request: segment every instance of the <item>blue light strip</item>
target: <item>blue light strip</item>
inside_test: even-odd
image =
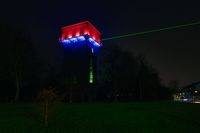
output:
[[[80,36],[66,39],[62,40],[61,41],[62,45],[67,46],[65,45],[69,45],[81,43],[81,44],[86,42],[88,37],[88,41],[92,46],[96,47],[100,47],[101,45],[94,40],[94,39],[87,35],[84,36]]]
[[[90,37],[89,37],[88,41],[92,44],[94,45],[92,46],[98,46],[96,47],[102,46],[100,44],[95,41],[95,40]]]

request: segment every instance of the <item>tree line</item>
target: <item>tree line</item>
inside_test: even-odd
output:
[[[99,81],[98,79],[99,85],[99,94],[103,95],[99,97],[109,100],[121,101],[144,100],[158,100],[167,99],[169,98],[171,93],[169,89],[163,85],[158,72],[155,68],[153,68],[151,64],[148,63],[144,55],[134,55],[131,53],[122,50],[117,46],[113,44],[110,45],[104,46],[100,53],[99,60],[99,66],[98,75]]]

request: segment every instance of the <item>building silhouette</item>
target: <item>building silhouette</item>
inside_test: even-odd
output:
[[[64,55],[63,70],[64,68],[63,74],[64,76],[63,81],[65,85],[66,89],[67,96],[70,102],[75,101],[90,101],[95,99],[96,86],[97,76],[97,60],[99,48],[102,46],[102,42],[101,44],[100,39],[101,34],[89,21],[85,21],[83,22],[71,25],[64,27],[61,28],[61,32],[60,43],[62,45],[64,52],[65,57]]]

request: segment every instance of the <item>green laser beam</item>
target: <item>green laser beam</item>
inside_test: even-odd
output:
[[[105,41],[110,40],[118,39],[126,37],[134,36],[146,34],[156,32],[167,30],[170,30],[180,28],[189,26],[200,25],[200,22],[195,22],[193,23],[185,24],[173,26],[168,27],[164,28],[157,29],[144,31],[142,32],[138,32],[129,34],[116,36],[103,39],[101,39],[101,41]]]

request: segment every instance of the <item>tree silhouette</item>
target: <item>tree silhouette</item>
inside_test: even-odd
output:
[[[117,101],[118,100],[127,100],[127,101],[140,99],[141,100],[148,100],[159,99],[161,90],[163,88],[161,84],[161,80],[159,77],[159,73],[146,61],[145,56],[135,56],[127,52],[123,51],[118,47],[115,45],[107,45],[109,46],[104,46],[102,50],[100,51],[98,73],[98,82],[99,88],[98,90],[100,93],[104,93],[104,97],[108,97],[113,100]]]
[[[11,83],[15,89],[15,93],[13,95],[11,90],[9,91],[10,95],[9,97],[13,97],[12,99],[17,102],[20,98],[21,91],[23,87],[27,86],[33,81],[34,75],[34,69],[35,65],[34,64],[35,58],[33,50],[33,46],[31,38],[24,32],[20,29],[15,28],[11,28],[8,26],[0,24],[1,31],[0,32],[1,40],[0,51],[1,55],[0,55],[2,66],[1,64],[0,71],[4,73],[2,73],[1,78],[0,78],[2,82],[7,81]],[[7,86],[5,83],[5,87]]]
[[[58,95],[58,93],[57,93],[55,88],[49,87],[47,88],[45,88],[40,91],[39,92],[37,96],[37,99],[41,106],[41,110],[43,114],[44,118],[44,125],[45,127],[48,126],[49,116],[50,111],[51,111],[54,106],[54,104],[55,104],[62,101],[63,98]]]
[[[146,61],[144,56],[139,56],[138,59],[139,65],[139,69],[137,79],[139,89],[140,99],[140,100],[151,99],[157,99],[158,97],[158,90],[161,86],[161,79],[159,77],[159,73]]]

